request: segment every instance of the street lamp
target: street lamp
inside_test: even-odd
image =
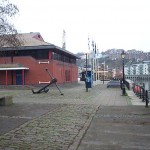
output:
[[[122,78],[123,84],[121,82],[122,86],[122,95],[124,96],[126,94],[125,87],[125,83],[124,70],[124,60],[126,53],[125,54],[124,49],[121,54],[123,65],[123,70],[122,68],[123,72],[122,70],[123,74],[123,80]]]

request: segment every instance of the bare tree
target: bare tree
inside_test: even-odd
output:
[[[1,0],[0,5],[0,49],[2,56],[5,56],[5,53],[10,53],[11,57],[11,63],[13,63],[13,58],[15,54],[16,51],[13,50],[9,51],[6,50],[5,47],[15,47],[15,48],[19,46],[23,43],[19,38],[17,35],[17,31],[13,25],[10,20],[11,20],[12,17],[16,15],[19,11],[16,5],[13,4],[8,1],[10,0]],[[13,83],[13,70],[11,71],[12,79],[12,85]]]
[[[1,49],[3,47],[16,47],[20,45],[21,45],[21,41],[17,38],[17,31],[13,25],[14,24],[10,23],[10,19],[19,12],[19,11],[16,5],[10,3],[9,0],[2,0],[0,3],[0,45]]]

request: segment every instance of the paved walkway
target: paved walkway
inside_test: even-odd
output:
[[[120,135],[116,128],[118,120],[116,118],[123,116],[125,112],[129,112],[133,109],[130,109],[131,105],[131,99],[127,96],[121,96],[121,89],[111,88],[107,89],[105,84],[98,85],[94,87],[87,93],[85,89],[84,84],[80,84],[77,86],[66,87],[60,88],[64,94],[64,96],[60,95],[59,91],[53,87],[48,93],[38,94],[32,94],[31,90],[1,90],[0,93],[2,95],[13,95],[14,99],[14,105],[7,107],[0,107],[0,150],[6,150],[4,149],[13,150],[24,150],[29,149],[44,150],[64,150],[71,149],[69,150],[82,149],[90,149],[92,145],[92,149],[101,149],[111,147],[113,144],[116,149],[115,144],[121,146],[121,141],[117,143],[117,141],[108,143],[104,140],[103,142],[99,139],[103,139],[103,134],[98,131],[103,131],[103,125],[107,127],[112,128],[111,132],[107,128],[104,130],[111,133],[114,129],[114,133],[116,131],[116,137]],[[144,137],[150,138],[149,127],[144,119],[143,124],[139,124],[139,126],[143,126],[143,127],[147,133]],[[143,111],[150,109],[146,109],[142,106],[138,106],[141,114],[144,112],[143,116],[148,116],[146,119],[149,120],[149,115]],[[110,123],[104,122],[105,119],[109,120],[117,121],[116,124],[111,125],[111,121]],[[96,143],[90,145],[90,140],[92,144],[94,140],[103,144],[101,145]],[[135,116],[139,116],[138,111],[137,110]],[[94,135],[97,131],[99,137]],[[105,139],[111,140],[106,135]],[[138,124],[135,124],[136,130],[138,125]],[[95,132],[90,133],[93,129]],[[121,116],[117,116],[119,112]],[[123,117],[122,120],[123,120],[127,117]],[[130,120],[125,121],[130,123]],[[110,116],[113,114],[114,112],[114,116]],[[147,146],[143,147],[147,149]],[[128,107],[128,109],[124,109]],[[134,128],[134,122],[133,125]]]
[[[144,107],[138,106],[114,106],[108,107],[110,106],[105,106],[99,108],[91,123],[80,144],[78,148],[78,150],[150,150],[150,109],[145,109]]]
[[[129,97],[130,97],[132,105],[134,105],[145,106],[146,104],[147,103],[141,101],[143,100],[138,97],[134,95],[136,94],[131,90],[126,90]]]

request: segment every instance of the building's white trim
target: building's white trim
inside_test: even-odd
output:
[[[49,64],[49,61],[39,61],[39,64]]]
[[[29,70],[29,68],[23,67],[16,67],[14,68],[0,68],[0,72],[2,70]]]
[[[39,84],[46,84],[50,83],[50,81],[46,82],[39,81]]]

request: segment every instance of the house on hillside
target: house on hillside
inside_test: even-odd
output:
[[[24,34],[18,34],[18,38],[22,40],[23,42],[21,46],[16,48],[9,47],[5,46],[0,48],[0,85],[36,85],[44,83],[49,83],[51,79],[49,75],[46,71],[46,69],[48,69],[53,77],[57,78],[58,82],[58,83],[62,84],[63,83],[77,82],[78,74],[78,68],[76,64],[76,59],[78,59],[78,57],[72,53],[57,46],[49,43],[45,42],[40,34],[41,33],[28,33]]]

